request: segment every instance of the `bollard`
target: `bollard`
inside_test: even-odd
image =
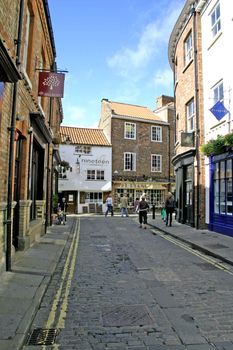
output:
[[[152,208],[152,218],[155,219],[155,205],[153,205]]]

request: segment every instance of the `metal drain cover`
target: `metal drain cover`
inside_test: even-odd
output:
[[[54,344],[55,338],[57,334],[57,329],[50,329],[36,328],[38,329],[34,329],[30,335],[27,342],[27,345],[50,345]]]
[[[141,326],[155,324],[152,318],[150,315],[146,305],[119,305],[121,306],[106,307],[102,312],[103,326],[109,327],[132,326]]]

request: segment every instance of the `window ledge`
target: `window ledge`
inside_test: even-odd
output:
[[[207,50],[210,50],[211,48],[221,36],[223,33],[221,32],[217,34],[213,39],[213,40]]]
[[[183,73],[187,70],[192,63],[193,63],[194,59],[192,58],[185,66],[182,72]]]

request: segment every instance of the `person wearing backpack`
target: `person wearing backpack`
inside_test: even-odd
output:
[[[165,201],[166,218],[166,226],[168,226],[168,222],[169,222],[169,226],[172,226],[172,215],[174,211],[175,203],[174,198],[171,192],[168,192],[168,195]]]

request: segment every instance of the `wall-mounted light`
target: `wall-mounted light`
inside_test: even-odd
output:
[[[29,126],[28,133],[28,134],[32,134],[33,130],[33,129],[32,125],[30,128]]]

